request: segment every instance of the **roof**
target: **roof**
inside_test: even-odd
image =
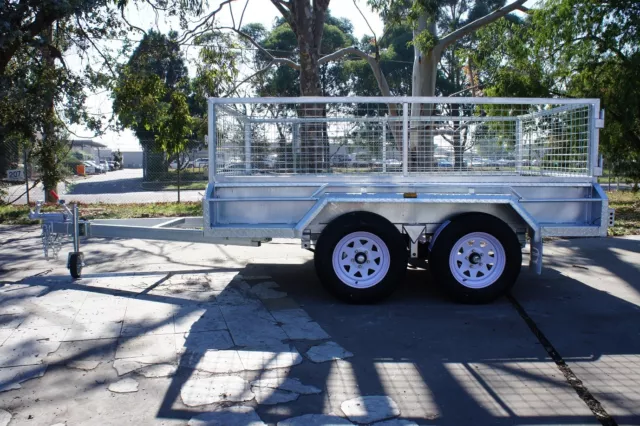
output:
[[[107,148],[107,145],[88,139],[78,139],[76,140],[72,140],[71,143],[72,147],[84,147],[103,148]]]

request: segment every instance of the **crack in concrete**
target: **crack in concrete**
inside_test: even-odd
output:
[[[564,376],[568,384],[573,388],[576,393],[592,412],[598,421],[604,426],[617,426],[617,422],[605,409],[602,405],[588,389],[572,370],[552,344],[543,333],[521,304],[509,293],[506,297],[527,325],[551,358],[555,363],[557,367]]]

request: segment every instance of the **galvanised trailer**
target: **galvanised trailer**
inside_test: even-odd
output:
[[[541,273],[544,237],[605,237],[614,219],[605,194],[596,180],[603,168],[598,153],[599,130],[605,121],[597,99],[350,97],[342,98],[305,97],[297,98],[214,98],[209,100],[209,181],[203,201],[203,218],[79,221],[77,206],[59,213],[32,212],[31,217],[42,219],[44,248],[59,250],[60,235],[73,235],[74,249],[67,259],[72,277],[80,277],[84,261],[79,246],[81,236],[153,239],[257,246],[277,238],[300,238],[302,248],[314,251],[316,270],[323,285],[340,299],[358,303],[375,302],[387,296],[402,283],[408,262],[426,259],[434,280],[459,302],[486,303],[505,293],[516,281],[522,264],[522,247],[530,243],[530,267]]]

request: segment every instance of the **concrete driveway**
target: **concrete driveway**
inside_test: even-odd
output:
[[[321,289],[314,272],[311,253],[301,250],[298,243],[281,240],[257,249],[194,244],[120,240],[94,240],[82,247],[88,263],[83,280],[71,281],[62,261],[48,263],[41,259],[39,233],[35,227],[1,227],[0,236],[0,376],[0,424],[15,425],[153,425],[157,424],[286,425],[372,424],[383,425],[515,425],[640,424],[640,239],[557,240],[546,245],[546,267],[541,278],[524,271],[511,297],[486,306],[460,306],[446,300],[424,270],[409,269],[405,285],[387,302],[372,307],[340,304]]]

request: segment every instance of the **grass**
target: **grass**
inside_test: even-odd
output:
[[[202,216],[202,204],[198,202],[184,202],[182,203],[118,204],[80,204],[81,215],[87,219],[142,218],[149,217],[169,217]],[[635,193],[628,191],[616,191],[608,193],[611,208],[616,209],[615,226],[609,229],[609,235],[615,236],[630,235],[640,235],[640,193]],[[26,206],[0,205],[0,224],[15,225],[34,224],[38,221],[30,221],[27,216],[30,209]],[[46,206],[44,211],[57,211],[57,206]]]
[[[205,190],[208,182],[208,174],[207,169],[203,168],[201,169],[194,169],[182,170],[180,173],[180,190]],[[177,172],[174,168],[157,175],[155,180],[153,180],[142,182],[141,186],[143,189],[157,191],[175,191],[178,189],[177,180]]]
[[[640,192],[635,193],[628,191],[613,191],[608,193],[610,205],[610,207],[615,209],[615,222],[613,227],[609,228],[609,235],[615,236],[630,235],[640,235]]]
[[[118,204],[106,204],[102,203],[92,204],[80,204],[80,212],[83,218],[88,219],[103,219],[136,218],[171,217],[198,216],[202,216],[202,204],[198,202],[185,202],[181,203]],[[30,220],[27,216],[29,212],[29,207],[22,205],[0,205],[0,224],[11,225],[25,225],[38,223],[38,221]],[[43,211],[57,211],[58,207],[53,205],[44,207]]]
[[[177,191],[178,187],[176,180],[171,182],[144,182],[140,185],[143,189],[155,191]],[[192,181],[188,182],[181,182],[180,187],[180,191],[187,190],[205,190],[207,186],[208,181]]]

